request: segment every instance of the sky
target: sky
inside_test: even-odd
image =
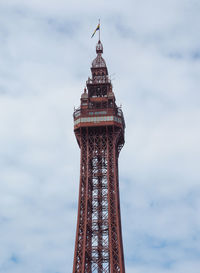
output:
[[[199,172],[200,152],[199,140],[200,136],[200,41],[199,37],[200,13],[200,2],[196,0],[135,0],[113,1],[29,0],[1,0],[0,5],[0,182],[0,273],[67,273],[72,271],[78,199],[80,152],[73,131],[73,108],[79,106],[81,94],[90,75],[91,62],[96,56],[95,48],[99,35],[90,38],[101,17],[101,38],[104,48],[104,56],[111,78],[118,105],[122,105],[126,123],[125,145],[121,152],[119,160],[121,210],[126,273],[200,273],[200,176]]]

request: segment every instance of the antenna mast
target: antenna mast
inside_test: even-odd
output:
[[[100,18],[99,20],[99,42],[100,40]]]

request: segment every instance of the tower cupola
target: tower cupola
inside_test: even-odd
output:
[[[96,46],[96,50],[97,56],[93,61],[92,64],[92,68],[104,68],[108,69],[106,67],[106,63],[102,56],[103,50],[103,46],[100,40],[99,40]]]
[[[103,52],[103,46],[100,40],[99,40],[96,46],[96,52],[97,54],[100,53],[102,54]]]

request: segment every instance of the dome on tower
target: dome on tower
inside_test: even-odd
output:
[[[88,97],[88,95],[86,91],[87,91],[85,87],[84,89],[84,93],[82,93],[81,98],[82,99],[87,99]]]
[[[101,55],[102,55],[103,51],[103,46],[100,40],[99,40],[96,46],[96,50],[97,56],[93,61],[92,64],[92,68],[99,68],[106,67],[106,63],[104,59],[103,59]]]
[[[92,68],[98,68],[99,66],[99,68],[103,67],[107,67],[106,66],[105,60],[100,56],[102,55],[97,55],[97,57],[93,60],[92,64]]]

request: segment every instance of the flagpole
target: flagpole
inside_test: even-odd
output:
[[[100,18],[99,20],[99,42],[100,40]]]

